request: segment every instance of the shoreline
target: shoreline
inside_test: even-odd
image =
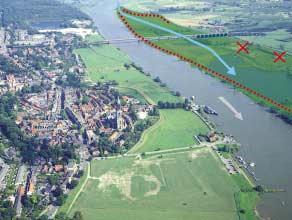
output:
[[[241,174],[248,182],[252,187],[256,186],[255,181],[249,177],[248,173],[243,168],[239,168]],[[143,138],[143,135],[145,135],[149,129],[153,130],[153,127],[157,126],[157,122],[158,124],[161,119],[161,115],[160,118],[154,125],[153,125],[147,129],[143,132],[141,137],[139,141],[130,149],[126,152],[126,154],[131,153],[132,150],[140,143]],[[198,116],[206,125],[210,130],[216,130],[216,127],[212,127],[209,123],[209,120],[206,119],[197,112],[193,112],[192,110],[193,114],[194,114]],[[257,211],[257,206],[260,201],[261,201],[261,197],[260,197],[254,210],[255,215],[260,219],[262,219],[258,210]],[[234,158],[232,154],[231,157],[234,163],[238,166],[237,162]],[[106,40],[106,39],[99,31],[98,33],[102,38]],[[140,91],[136,89],[137,93],[138,92],[145,98],[143,95]],[[114,48],[118,49],[118,48],[113,45]],[[144,100],[147,101],[147,99]],[[141,72],[140,74],[142,74]]]
[[[130,16],[141,17],[149,17],[156,18],[167,24],[167,25],[172,24],[168,19],[163,16],[159,14],[146,13],[142,13],[130,10],[126,8],[122,8],[119,10],[117,10],[117,14],[121,21],[133,35],[142,41],[147,45],[154,48],[159,50],[166,54],[177,57],[179,59],[190,64],[190,65],[195,66],[198,68],[204,73],[220,80],[231,85],[235,86],[236,89],[246,95],[258,104],[261,105],[261,104],[271,109],[271,110],[275,109],[280,116],[280,118],[288,124],[292,123],[291,115],[292,111],[292,108],[277,102],[270,98],[252,89],[247,87],[236,81],[201,64],[180,54],[164,48],[152,42],[142,35],[138,33],[128,21],[128,18],[124,16],[124,13]],[[287,122],[291,119],[291,123]]]
[[[102,35],[97,26],[97,32],[103,39],[107,39],[103,36],[105,35]],[[203,121],[206,125],[207,123],[208,128],[210,126],[204,119]],[[257,209],[255,209],[255,213],[257,214],[258,213]],[[249,180],[249,178],[245,175],[243,176]],[[117,48],[114,44],[114,48],[118,49],[120,48]],[[196,114],[200,116],[201,120],[202,120],[202,116],[201,116],[198,114]],[[154,126],[155,126],[155,125],[157,122],[152,126],[150,128]],[[245,173],[245,172],[243,169],[242,171]],[[141,94],[139,91],[138,92]],[[133,149],[132,147],[131,149]]]

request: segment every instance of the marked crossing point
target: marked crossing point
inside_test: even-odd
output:
[[[252,89],[245,86],[237,81],[230,78],[203,65],[196,62],[192,59],[184,57],[179,54],[157,45],[145,38],[142,40],[150,46],[160,50],[166,53],[171,55],[178,56],[180,58],[193,65],[195,65],[199,68],[204,70],[212,75],[229,82],[234,85],[260,98],[281,109],[291,113],[292,112],[292,108],[290,108],[282,104],[278,103],[272,99]],[[286,62],[284,58],[284,56],[288,53],[283,51],[280,55],[279,53],[275,51],[274,54],[276,57],[274,61],[275,63],[279,61]],[[242,51],[246,53],[250,53],[247,49],[249,42],[242,44],[238,42],[239,47],[238,53]],[[127,22],[123,20],[123,22],[128,28],[135,36],[143,37],[136,32]],[[156,15],[152,14],[146,14],[140,13],[142,14],[138,14],[138,16],[147,16],[151,17]],[[229,71],[232,75],[236,75],[235,71],[233,67],[230,67]],[[162,16],[158,16],[165,22],[170,23],[169,21]],[[127,9],[128,14],[133,13],[133,12],[128,10]],[[124,17],[121,13],[120,18]],[[122,9],[122,12],[125,12],[126,10]]]
[[[278,63],[276,62],[281,61],[285,63],[286,63],[286,59],[285,61],[284,56],[288,53],[285,51],[280,54],[276,51],[274,51],[274,55],[277,57],[274,59],[274,63]]]
[[[249,44],[249,42],[248,41],[243,44],[242,44],[238,41],[237,40],[237,44],[239,47],[238,51],[237,49],[237,54],[238,54],[242,51],[246,53],[247,54],[249,54],[249,52],[247,48]]]

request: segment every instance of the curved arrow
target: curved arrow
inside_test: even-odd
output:
[[[233,105],[226,99],[223,97],[218,97],[219,100],[224,104],[233,112],[235,117],[240,120],[244,120],[243,119],[242,113],[237,111]]]
[[[186,40],[192,43],[193,44],[203,48],[207,50],[213,54],[227,69],[227,73],[231,75],[236,75],[236,72],[234,67],[230,67],[213,49],[207,46],[206,45],[192,39],[180,33],[174,31],[170,29],[152,23],[127,14],[118,8],[118,9],[123,16],[130,19],[146,25],[157,29],[162,30],[169,33],[173,34]]]

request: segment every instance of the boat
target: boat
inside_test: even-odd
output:
[[[205,113],[213,115],[218,115],[218,114],[215,110],[208,106],[204,106],[203,110],[204,110]]]
[[[252,161],[249,165],[252,167],[256,166],[255,165],[254,161],[253,163]]]

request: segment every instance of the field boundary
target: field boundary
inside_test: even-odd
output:
[[[91,167],[91,163],[89,161],[87,164],[88,167],[87,170],[86,178],[83,183],[81,187],[74,197],[66,212],[67,216],[69,214],[74,204],[79,197],[81,193],[84,189],[87,183],[90,178]]]
[[[143,144],[147,141],[149,132],[151,132],[151,131],[156,129],[165,119],[163,115],[160,114],[159,116],[159,120],[152,126],[151,126],[142,133],[142,135],[139,140],[138,143],[137,143],[127,152],[130,153],[135,153],[136,149],[137,150],[143,146]]]
[[[133,87],[122,86],[118,86],[118,88],[132,89],[133,90],[140,94],[145,100],[147,103],[148,101],[148,104],[152,105],[156,105],[156,103],[147,95],[142,91],[139,89],[133,86]]]
[[[292,108],[289,107],[277,102],[274,100],[248,87],[225,75],[211,69],[204,65],[199,63],[192,59],[186,57],[180,54],[167,49],[163,48],[147,39],[143,36],[137,33],[135,30],[129,23],[126,19],[120,12],[121,11],[117,11],[118,16],[131,33],[140,40],[144,42],[146,44],[167,54],[170,55],[174,56],[183,61],[190,63],[190,64],[195,66],[201,70],[206,72],[211,75],[224,81],[229,83],[234,86],[243,90],[251,94],[256,96],[261,99],[273,106],[285,111],[285,112],[292,113]],[[120,10],[124,13],[126,13],[130,15],[141,17],[155,17],[162,20],[164,22],[168,24],[172,23],[171,22],[163,16],[158,14],[150,13],[142,13],[133,11],[125,8],[121,8]]]

